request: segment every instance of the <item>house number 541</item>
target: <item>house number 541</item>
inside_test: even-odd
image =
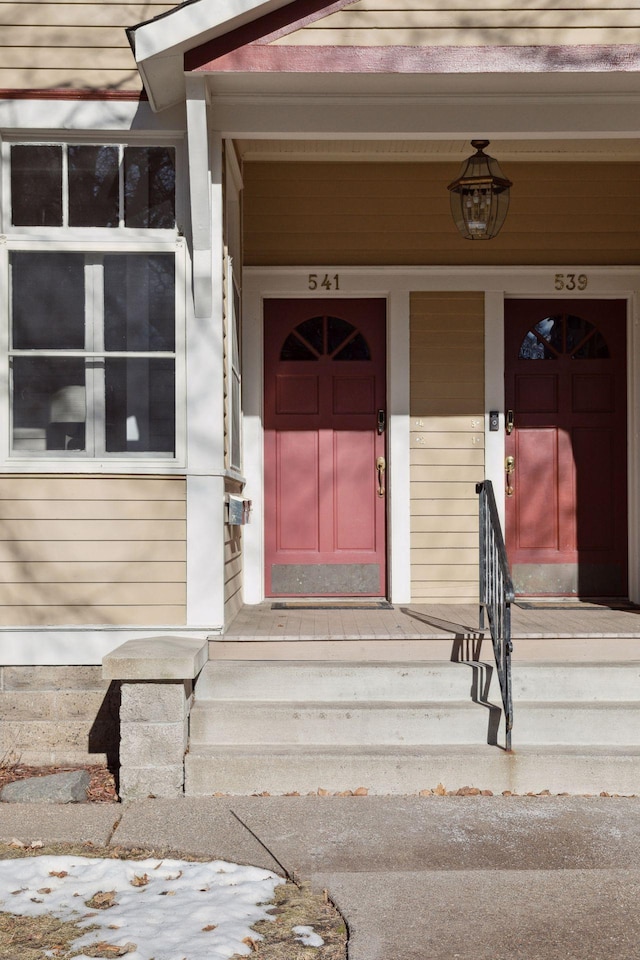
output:
[[[313,273],[308,275],[308,286],[309,290],[316,290],[322,288],[328,290],[340,290],[340,279],[339,274],[332,275],[326,274],[322,275]]]

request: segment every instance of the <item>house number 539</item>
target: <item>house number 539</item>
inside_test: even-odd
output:
[[[577,275],[572,273],[555,273],[554,286],[556,290],[575,290],[584,291],[588,284],[588,278],[586,274],[581,274]]]
[[[340,290],[340,278],[338,273],[334,275],[324,274],[324,275],[312,273],[308,275],[308,289],[311,290],[323,289],[330,290]]]

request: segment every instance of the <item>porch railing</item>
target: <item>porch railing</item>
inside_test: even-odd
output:
[[[515,598],[492,483],[486,480],[476,485],[476,491],[479,496],[479,532],[480,554],[479,595],[480,608],[479,619],[480,629],[484,629],[484,618],[486,613],[491,634],[505,717],[506,749],[511,751],[511,735],[513,724],[513,714],[511,676],[511,655],[512,651],[511,626],[511,604]]]

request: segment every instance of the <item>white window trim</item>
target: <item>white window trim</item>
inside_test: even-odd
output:
[[[5,294],[2,304],[4,319],[0,332],[0,355],[3,359],[0,376],[0,473],[32,472],[39,473],[184,473],[186,462],[186,375],[185,371],[186,281],[186,244],[182,238],[167,239],[162,242],[135,243],[129,236],[127,241],[111,237],[111,243],[80,241],[75,239],[55,240],[0,239],[0,281]],[[9,254],[15,251],[37,252],[42,250],[53,252],[77,252],[85,254],[142,253],[169,253],[175,257],[175,352],[156,351],[109,352],[109,357],[142,355],[146,357],[160,358],[168,356],[175,359],[175,455],[161,455],[157,453],[136,451],[95,457],[83,452],[77,455],[67,452],[62,456],[32,452],[11,453],[12,399],[10,393],[9,358],[10,295],[9,290]],[[103,355],[102,351],[57,351],[12,351],[13,355],[42,355],[50,353],[60,357],[69,356],[83,357]]]
[[[239,286],[234,276],[233,263],[232,257],[227,257],[227,276],[226,280],[227,288],[227,353],[226,360],[228,443],[229,465],[230,471],[241,476],[243,459],[242,422],[242,365],[241,348],[242,344],[241,333],[235,307],[235,294],[237,289],[239,302],[241,297]],[[239,463],[233,463],[233,439],[234,429],[238,429],[239,445]],[[234,409],[233,396],[233,387],[237,380],[239,395],[238,408]],[[234,351],[237,358],[237,367],[234,363]]]
[[[185,214],[184,201],[180,185],[183,181],[183,143],[174,136],[164,136],[147,131],[139,136],[131,135],[129,131],[104,136],[100,133],[80,135],[74,131],[73,136],[28,133],[9,135],[3,134],[0,140],[0,165],[2,169],[1,189],[3,201],[1,205],[1,221],[3,234],[11,238],[28,237],[42,239],[46,238],[54,242],[60,237],[85,241],[102,240],[107,243],[117,238],[145,243],[161,242],[184,233]],[[69,227],[66,222],[68,211],[68,180],[66,174],[67,150],[63,148],[63,224],[55,227],[16,226],[11,223],[11,174],[10,147],[21,144],[61,146],[65,148],[73,145],[116,146],[120,147],[120,161],[122,161],[124,147],[165,147],[174,149],[176,182],[175,205],[176,226],[172,228],[137,228],[127,227],[122,223],[117,227]],[[122,212],[122,194],[123,182],[121,177],[120,183],[121,193],[120,199]]]

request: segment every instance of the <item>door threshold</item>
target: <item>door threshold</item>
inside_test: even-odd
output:
[[[632,610],[637,609],[638,605],[625,598],[592,597],[588,598],[570,597],[543,597],[517,597],[514,602],[517,607],[526,610],[565,610],[569,609],[578,610],[600,610],[604,608],[615,610]]]
[[[334,600],[327,600],[309,599],[278,601],[272,601],[271,610],[326,610],[330,611],[341,610],[394,610],[392,604],[386,600],[365,600],[341,598]]]

